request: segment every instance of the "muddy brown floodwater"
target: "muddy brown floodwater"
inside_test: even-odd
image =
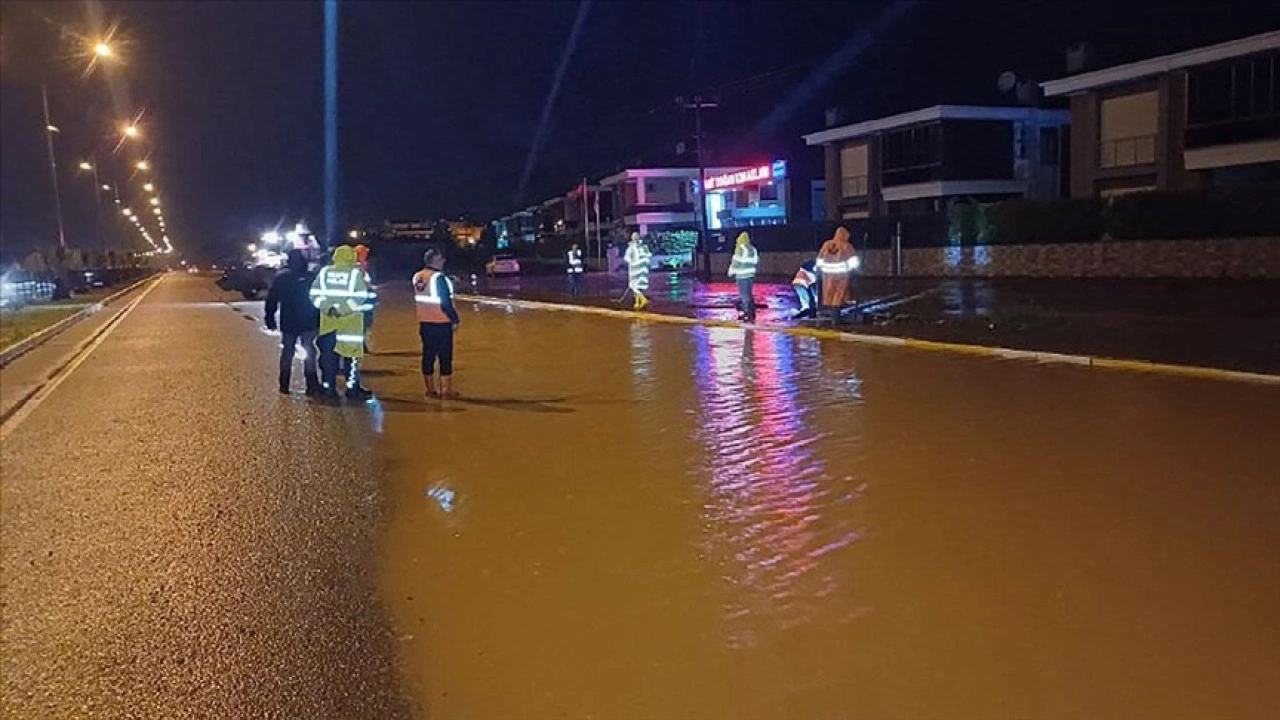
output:
[[[770,718],[1280,718],[1280,390],[1275,388],[855,346],[764,332],[637,322],[578,314],[465,307],[457,354],[461,402],[420,402],[414,322],[408,305],[389,302],[379,311],[369,382],[380,392],[380,452],[388,511],[381,575],[408,685],[429,718]]]

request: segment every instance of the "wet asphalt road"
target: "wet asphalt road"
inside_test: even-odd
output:
[[[369,448],[367,419],[342,409],[277,397],[271,371],[276,349],[240,311],[221,301],[209,278],[169,274],[44,403],[35,408],[4,441],[0,491],[0,716],[18,718],[377,718],[406,716],[409,708],[397,688],[391,644],[371,576],[372,538],[382,510]]]

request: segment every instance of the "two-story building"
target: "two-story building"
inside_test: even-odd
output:
[[[671,230],[697,230],[697,223],[695,190],[699,172],[697,168],[634,168],[621,171],[597,182],[613,199],[612,215],[615,220],[615,227],[625,233],[638,232],[642,234]]]
[[[1073,197],[1108,196],[1142,190],[1183,190],[1239,181],[1280,181],[1280,35],[1278,31],[1137,62],[1086,72],[1041,84],[1046,96],[1070,98],[1070,192]]]
[[[992,107],[943,105],[832,128],[803,136],[807,146],[823,146],[825,159],[826,218],[848,219],[941,212],[949,200],[959,198],[989,201],[1018,197],[1056,197],[1061,193],[1063,160],[1062,137],[1070,117],[1067,111],[1025,107]]]

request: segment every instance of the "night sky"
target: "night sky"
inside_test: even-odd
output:
[[[719,94],[722,107],[707,114],[712,164],[746,163],[804,152],[798,135],[822,128],[824,107],[840,106],[849,122],[944,102],[999,104],[994,79],[1004,69],[1038,80],[1060,77],[1066,45],[1089,39],[1103,63],[1127,61],[1279,28],[1280,3],[926,2],[591,2],[523,196],[517,196],[521,176],[580,3],[574,2],[347,2],[341,9],[340,68],[341,213],[343,227],[395,218],[424,219],[468,213],[481,221],[563,192],[581,180],[636,163],[693,163],[692,156],[676,157],[674,146],[692,135],[692,116],[676,107],[675,97],[697,91]],[[319,2],[104,2],[102,12],[130,43],[113,100],[102,75],[84,79],[59,40],[59,27],[87,28],[87,5],[69,1],[2,4],[3,60],[0,112],[3,240],[6,259],[54,237],[53,207],[43,140],[39,85],[49,83],[70,244],[94,237],[92,196],[74,166],[96,149],[103,169],[121,175],[129,156],[111,154],[115,105],[145,111],[146,148],[156,165],[174,245],[205,258],[234,247],[279,221],[305,218],[318,230],[322,219],[322,8]]]

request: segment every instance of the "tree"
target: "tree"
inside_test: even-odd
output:
[[[44,255],[39,251],[33,251],[23,260],[23,269],[32,274],[42,276],[48,274],[50,270],[49,265]]]
[[[447,247],[454,245],[454,239],[448,222],[442,219],[435,222],[432,229],[431,238],[432,242],[441,243]]]

